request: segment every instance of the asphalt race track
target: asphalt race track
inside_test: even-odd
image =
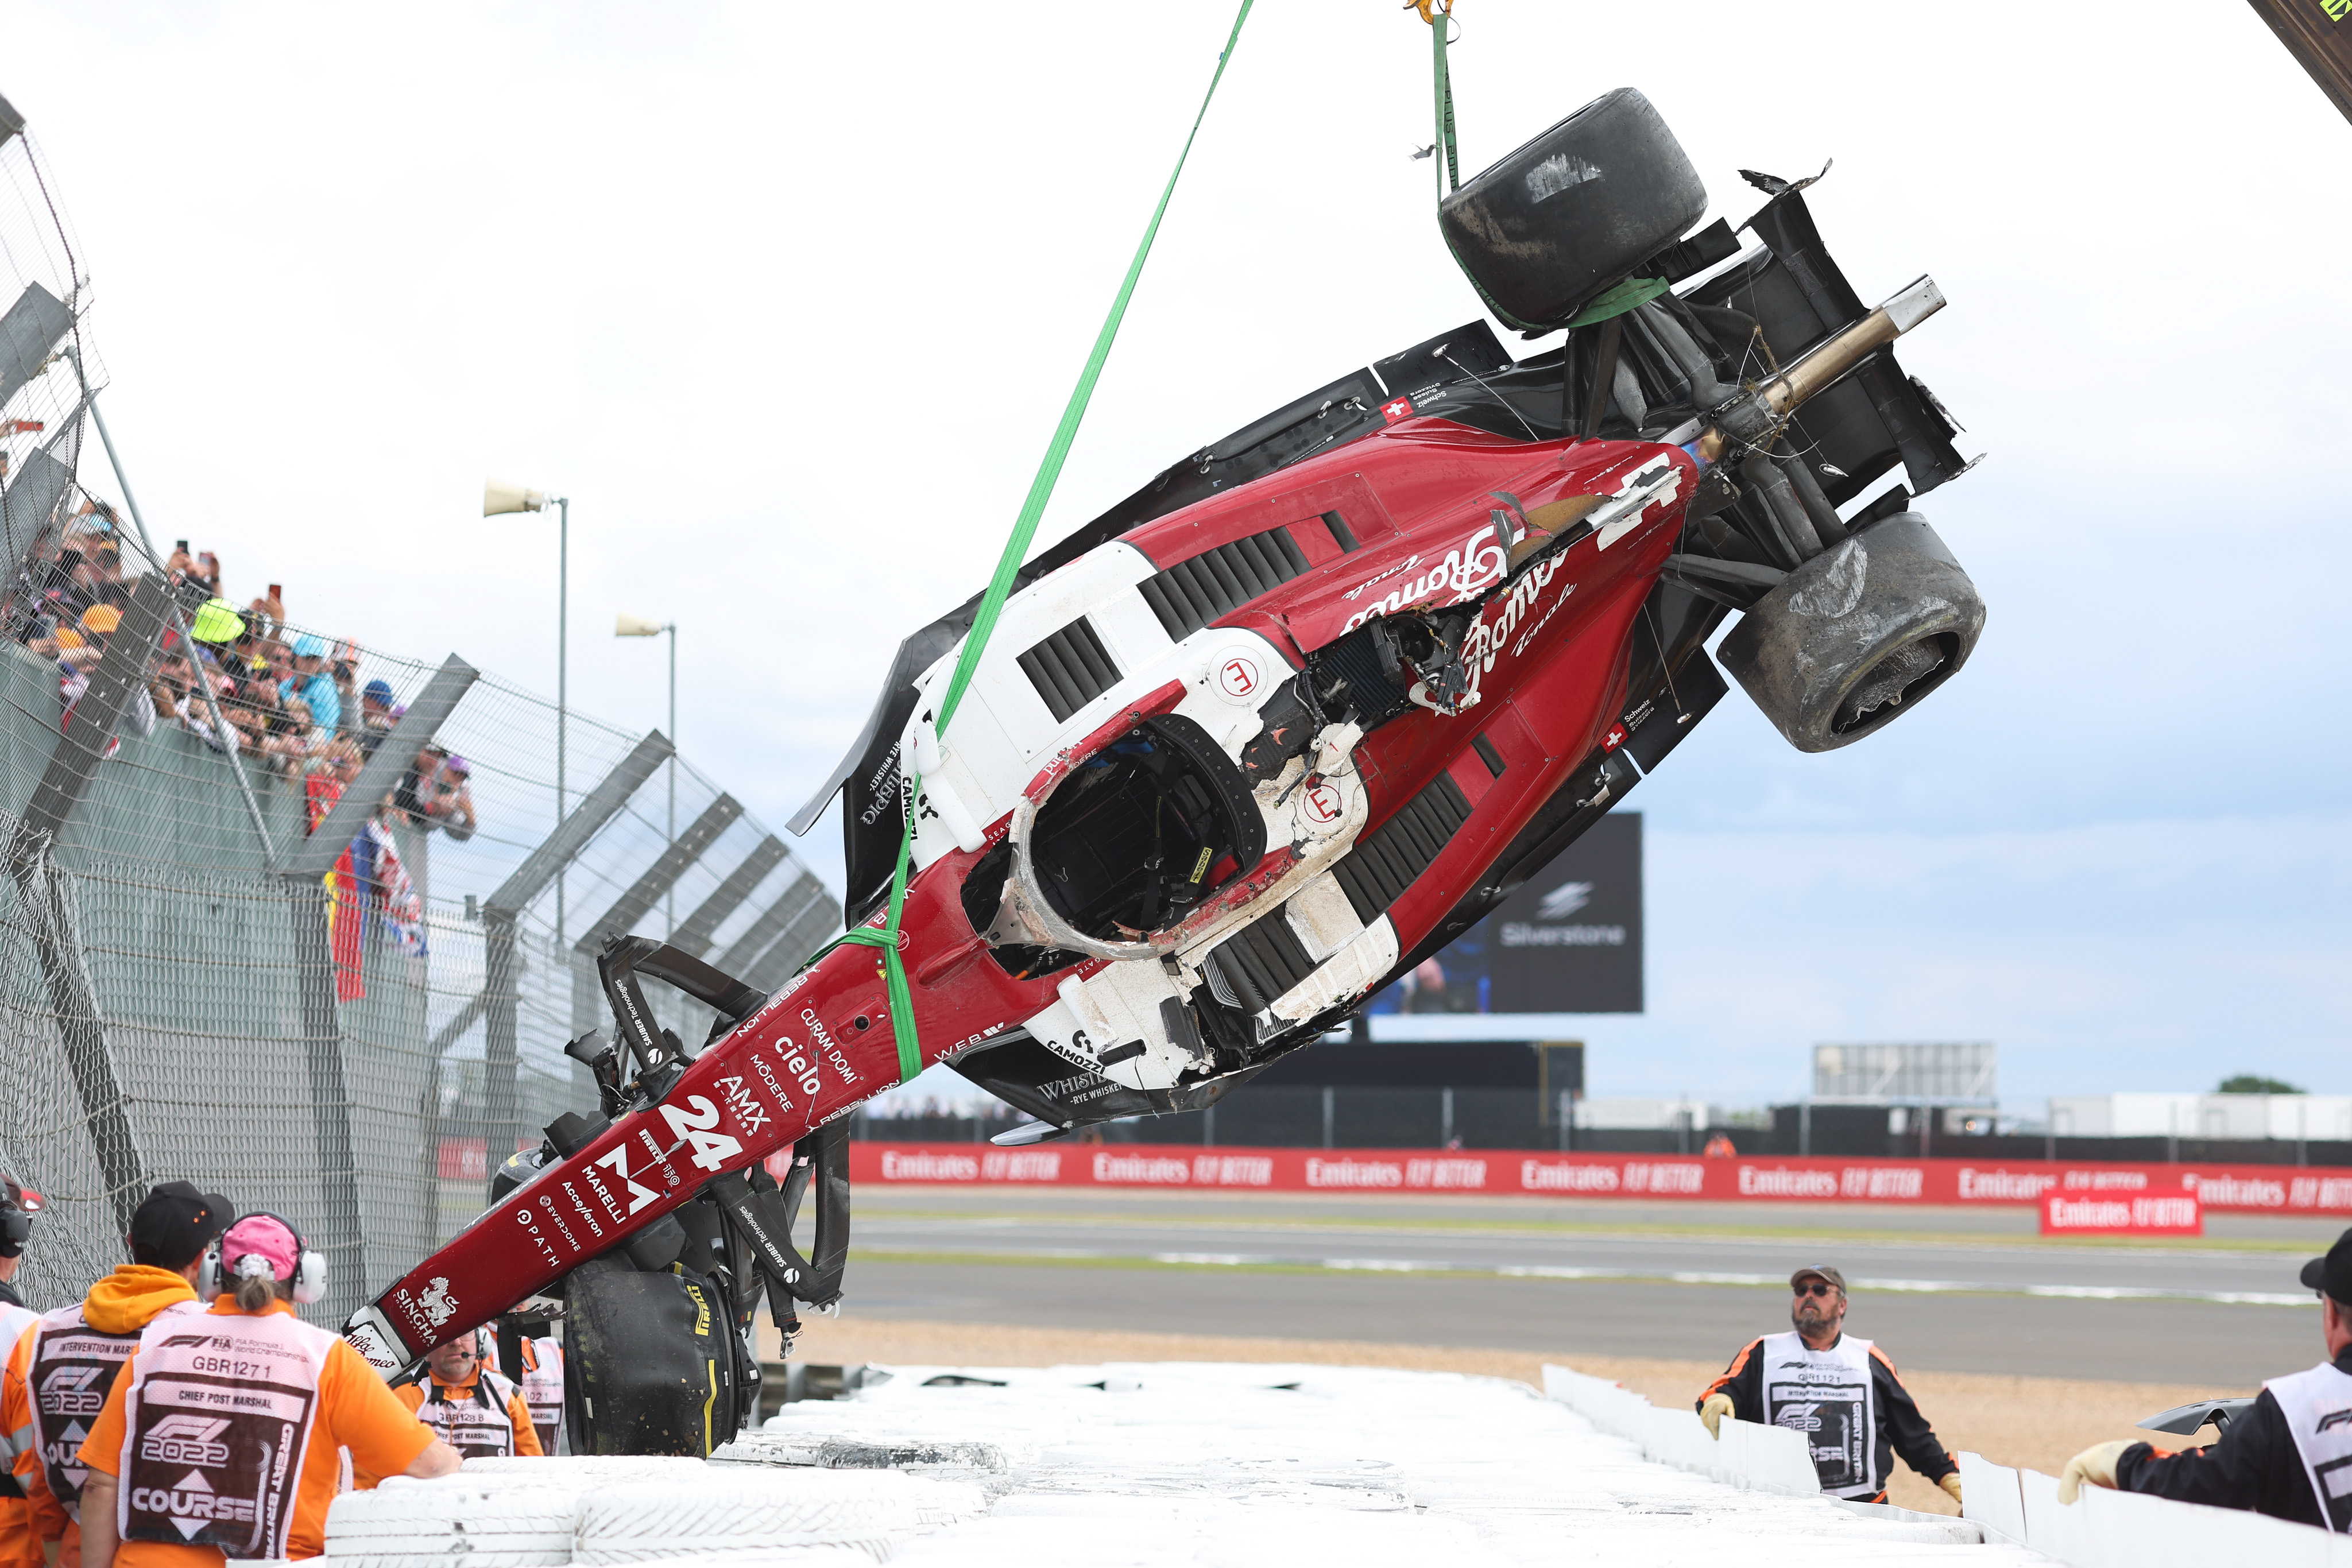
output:
[[[856,1315],[1079,1329],[1328,1339],[1698,1360],[1720,1359],[1753,1335],[1786,1326],[1786,1275],[1806,1261],[1841,1267],[1853,1288],[1852,1332],[1881,1341],[1901,1366],[1927,1370],[2210,1384],[2224,1393],[2313,1364],[2319,1353],[2316,1308],[2294,1282],[2295,1267],[2334,1238],[2327,1223],[2215,1217],[2207,1245],[2094,1248],[2040,1244],[2030,1211],[1319,1197],[866,1188],[860,1190],[847,1302]]]

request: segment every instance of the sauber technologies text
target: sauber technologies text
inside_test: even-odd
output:
[[[1984,606],[1911,497],[1964,471],[1938,403],[1895,362],[1893,343],[1944,304],[1925,277],[1867,308],[1825,251],[1798,187],[1770,178],[1745,253],[1724,221],[1696,231],[1706,194],[1647,101],[1624,89],[1591,104],[1446,199],[1447,236],[1496,316],[1560,345],[1516,361],[1481,321],[1374,362],[1188,457],[1022,570],[946,732],[936,721],[976,607],[971,603],[905,640],[863,738],[793,826],[801,832],[841,793],[851,925],[884,927],[892,868],[909,822],[914,847],[899,938],[923,1064],[942,1061],[1036,1119],[1006,1141],[1037,1143],[1094,1122],[1205,1107],[1347,1017],[1378,988],[1438,951],[1617,805],[1729,690],[1704,644],[1736,613],[1719,657],[1787,739],[1808,752],[1850,745],[1913,708],[1968,659]],[[847,1182],[837,1119],[900,1075],[878,953],[836,946],[771,998],[652,941],[620,937],[598,964],[618,1036],[573,1042],[602,1086],[602,1118],[561,1117],[479,1219],[352,1321],[351,1339],[385,1372],[546,1291],[590,1259],[629,1254],[690,1199],[706,1198],[734,1301],[824,1302],[838,1294]],[[639,976],[677,986],[718,1014],[698,1050],[650,1025]],[[810,1260],[793,1250],[791,1214],[816,1176],[835,1207]],[[1529,172],[1566,157],[1603,172],[1533,206]],[[768,1179],[770,1156],[792,1148],[783,1187]]]

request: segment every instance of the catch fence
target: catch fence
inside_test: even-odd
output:
[[[16,1284],[37,1308],[66,1303],[121,1260],[130,1212],[151,1184],[175,1177],[291,1219],[330,1260],[330,1292],[311,1315],[336,1322],[481,1210],[488,1169],[563,1109],[593,1109],[594,1088],[562,1048],[604,1019],[593,959],[612,935],[665,937],[763,989],[781,984],[840,924],[835,898],[738,800],[674,754],[670,739],[570,714],[452,655],[436,663],[361,647],[289,616],[279,589],[257,577],[231,596],[211,555],[157,547],[130,495],[98,406],[104,376],[89,340],[89,277],[37,148],[0,99],[0,1166],[47,1200]],[[691,1043],[709,1029],[709,1010],[653,987],[656,1014]]]

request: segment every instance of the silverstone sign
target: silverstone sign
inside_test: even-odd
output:
[[[1642,815],[1635,811],[1606,815],[1489,915],[1438,954],[1430,965],[1385,991],[1373,1004],[1374,1012],[1593,1013],[1642,1012],[1644,1005],[1643,969]]]

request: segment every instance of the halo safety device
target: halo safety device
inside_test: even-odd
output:
[[[299,1304],[314,1303],[325,1295],[328,1270],[324,1255],[310,1248],[298,1228],[279,1215],[257,1209],[240,1218],[224,1235],[220,1247],[206,1253],[197,1284],[199,1297],[212,1297],[234,1289],[236,1281],[247,1278],[267,1277],[283,1282],[291,1280],[291,1300]],[[257,1249],[240,1252],[233,1269],[224,1268],[224,1255],[238,1228],[256,1218],[272,1219],[292,1237],[296,1254],[289,1274],[282,1274],[268,1255]]]

